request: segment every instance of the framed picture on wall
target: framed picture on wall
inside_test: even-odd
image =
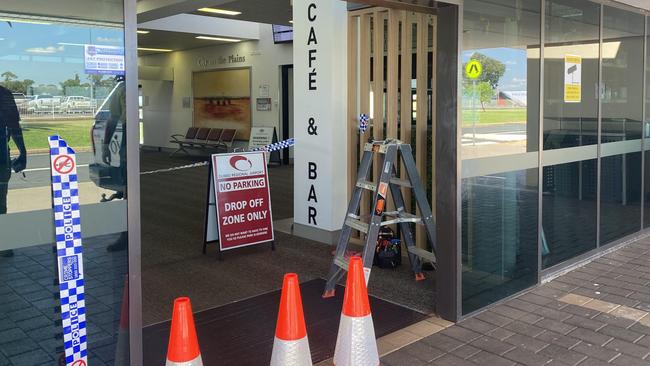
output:
[[[236,137],[239,140],[249,140],[252,122],[251,99],[251,68],[231,68],[216,70],[193,72],[193,101],[194,105],[193,118],[193,126],[198,127],[237,129]]]

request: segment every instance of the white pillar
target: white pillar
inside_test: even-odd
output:
[[[296,141],[294,160],[294,231],[296,235],[328,243],[336,243],[343,222],[347,205],[347,114],[347,2],[337,0],[293,0],[294,51],[294,134]]]

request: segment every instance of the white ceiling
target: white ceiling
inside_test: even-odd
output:
[[[138,47],[183,50],[220,44],[226,42],[199,40],[194,37],[201,35],[249,40],[259,39],[259,23],[291,25],[289,22],[292,18],[292,11],[291,0],[142,0],[138,0],[138,13],[139,29],[150,30],[150,34],[138,34]],[[201,7],[211,7],[242,12],[236,16],[226,16],[196,11]],[[152,53],[147,51],[140,51],[141,55]]]

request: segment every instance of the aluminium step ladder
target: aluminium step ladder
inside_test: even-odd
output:
[[[362,254],[365,277],[367,284],[373,263],[376,243],[381,226],[398,224],[405,243],[412,269],[418,282],[425,279],[422,269],[422,259],[432,263],[435,269],[436,260],[435,251],[435,224],[431,210],[413,158],[410,145],[394,139],[382,141],[376,141],[364,144],[364,153],[359,167],[356,184],[351,197],[331,268],[329,272],[323,298],[334,296],[336,284],[342,279],[348,268],[348,259],[345,257],[352,229],[366,234],[364,249]],[[368,190],[374,193],[373,205],[368,222],[362,221],[363,217],[358,215],[363,190]],[[430,247],[432,252],[416,247],[411,223],[424,225]],[[406,211],[402,194],[401,186],[413,189],[416,204],[420,211],[421,218]],[[377,160],[382,168],[378,183],[368,181],[374,154],[380,155]],[[407,179],[399,179],[396,175],[396,164],[401,154],[402,167],[406,172]],[[386,207],[387,193],[389,189],[394,203],[395,211],[385,211]]]

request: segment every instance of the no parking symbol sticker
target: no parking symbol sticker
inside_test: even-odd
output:
[[[53,167],[56,172],[60,174],[69,174],[75,167],[74,159],[69,155],[61,155],[56,157],[53,163]]]

